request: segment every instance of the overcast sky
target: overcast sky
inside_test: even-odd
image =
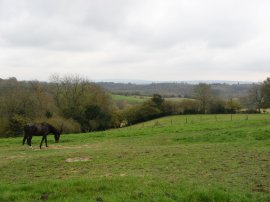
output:
[[[85,76],[92,80],[119,79],[162,81],[207,80],[218,80],[261,81],[270,76],[270,0],[265,0],[0,0],[0,78],[16,77],[20,80],[48,80],[52,73],[64,74],[69,73],[74,73]]]

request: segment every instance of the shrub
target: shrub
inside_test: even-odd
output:
[[[36,123],[40,123],[45,122],[49,123],[55,127],[59,130],[63,127],[63,133],[80,133],[81,131],[80,124],[74,120],[72,119],[66,119],[62,117],[58,116],[54,116],[50,118],[38,118],[33,121]]]
[[[9,123],[8,119],[2,118],[0,118],[0,127],[1,125],[0,130],[0,137],[3,137],[8,136]]]
[[[9,127],[8,136],[17,136],[22,135],[23,131],[23,127],[32,120],[24,116],[16,114],[14,114],[9,120]]]
[[[55,116],[51,118],[46,121],[51,124],[57,128],[57,129],[61,129],[59,128],[63,127],[63,133],[79,133],[81,132],[81,128],[79,123],[74,120],[70,118],[71,119],[66,119],[62,117],[56,116]]]

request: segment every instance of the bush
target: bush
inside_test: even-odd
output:
[[[8,136],[9,124],[9,123],[8,119],[2,118],[0,118],[0,137],[4,137]]]
[[[56,116],[55,116],[51,118],[46,121],[55,127],[59,130],[63,127],[63,133],[67,134],[70,133],[79,133],[81,132],[81,128],[79,123],[74,120],[70,118],[71,119],[66,119],[62,117]]]
[[[128,109],[123,111],[122,114],[123,119],[129,123],[127,124],[133,124],[141,122],[150,120],[156,118],[157,118],[163,115],[163,113],[156,105],[156,104],[151,101],[148,101],[138,106],[131,107]]]
[[[38,118],[34,120],[35,123],[39,123],[46,122],[52,125],[58,129],[59,131],[63,126],[63,133],[67,134],[68,133],[79,133],[81,132],[81,128],[79,123],[72,119],[66,119],[62,117],[58,116],[54,116],[50,118]]]
[[[14,115],[9,119],[9,123],[8,123],[9,125],[8,136],[18,136],[23,134],[23,128],[27,123],[31,122],[31,119],[28,118],[21,115],[16,114]]]

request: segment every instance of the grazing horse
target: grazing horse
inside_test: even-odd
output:
[[[51,125],[47,123],[31,123],[24,126],[24,131],[23,146],[25,142],[25,140],[27,140],[27,144],[32,147],[31,144],[32,136],[42,136],[42,139],[40,143],[40,150],[43,142],[45,139],[46,147],[48,147],[47,142],[47,135],[51,133],[53,133],[54,134],[55,142],[58,142],[60,138],[60,136],[62,132],[62,126],[60,131],[59,131]]]

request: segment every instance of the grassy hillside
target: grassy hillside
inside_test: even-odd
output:
[[[115,101],[124,101],[130,104],[138,104],[143,102],[146,101],[152,97],[143,96],[127,95],[122,95],[112,94],[112,99]],[[185,98],[173,97],[171,98],[165,98],[165,100],[177,102],[180,102],[186,100],[192,100],[194,99]]]
[[[176,116],[164,118],[126,128],[85,134],[63,135],[59,144],[53,143],[53,136],[49,137],[49,148],[40,150],[38,147],[41,137],[33,137],[34,150],[21,145],[21,138],[0,139],[0,201],[122,201],[270,201],[270,119],[269,114],[263,115],[233,115],[232,120],[230,115],[210,115]]]
[[[143,103],[141,102],[145,101],[151,97],[139,96],[128,96],[122,95],[112,94],[112,99],[115,101],[125,101],[130,104],[134,104]]]
[[[181,102],[187,100],[194,100],[196,99],[186,98],[172,97],[174,98],[165,98],[165,100],[177,102]]]

